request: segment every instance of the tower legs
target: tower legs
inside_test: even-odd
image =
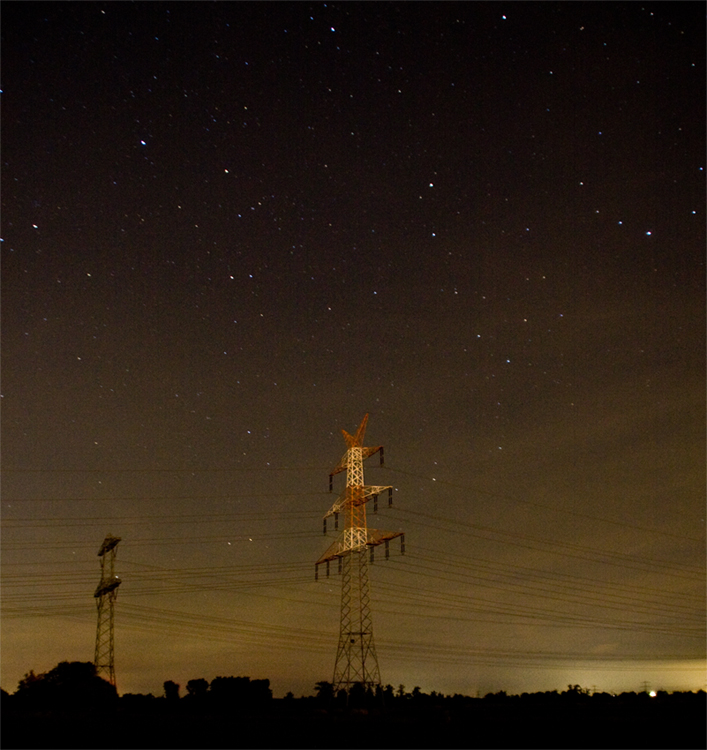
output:
[[[98,675],[104,677],[115,687],[114,648],[114,603],[117,593],[113,591],[96,598],[98,615],[94,661]]]
[[[340,632],[333,681],[335,693],[343,689],[348,693],[353,685],[359,683],[365,690],[380,685],[380,672],[373,637],[369,585],[367,549],[363,548],[345,555],[342,560],[342,587]]]

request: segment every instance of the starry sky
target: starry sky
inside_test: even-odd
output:
[[[373,625],[383,683],[454,693],[564,689],[571,683],[606,691],[705,688],[705,134],[704,7],[702,3],[4,2],[2,29],[2,687],[12,692],[25,672],[93,658],[100,545],[107,533],[120,536],[116,565],[122,579],[115,610],[115,666],[119,692],[162,692],[162,682],[231,674],[270,679],[275,696],[312,694],[316,681],[332,679],[339,624],[339,577],[314,579],[314,563],[335,537],[323,537],[321,519],[332,503],[327,477],[347,449],[340,430],[353,431],[368,412],[367,445],[385,445],[385,467],[373,456],[366,464],[366,483],[395,486],[393,507],[369,515],[370,527],[405,532],[406,554],[393,542],[389,561],[378,555],[371,569]]]

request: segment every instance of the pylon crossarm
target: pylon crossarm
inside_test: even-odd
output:
[[[383,446],[376,446],[374,447],[363,447],[362,452],[362,459],[366,459],[383,449]]]
[[[121,537],[115,537],[108,535],[105,539],[98,553],[98,557],[103,557],[106,553],[114,549],[121,540]]]
[[[331,472],[329,476],[331,477],[346,470],[348,463],[348,450],[342,457],[335,469]]]
[[[341,557],[357,549],[364,547],[373,547],[395,538],[403,536],[403,532],[386,531],[368,528],[370,529],[351,529],[347,530],[334,542],[329,547],[320,558],[316,561],[315,566]]]
[[[362,488],[362,491],[357,500],[359,504],[366,502],[372,497],[378,495],[387,490],[393,489],[392,486],[366,486]]]
[[[102,581],[99,584],[94,594],[94,597],[98,597],[108,593],[116,589],[122,582],[118,576],[114,576],[113,580],[109,579]]]
[[[324,553],[316,562],[315,565],[318,565],[322,563],[336,559],[342,555],[342,549],[341,538],[335,541]]]
[[[333,515],[342,513],[346,502],[347,496],[347,490],[344,490],[339,496],[335,502],[330,509],[323,517],[325,519]]]
[[[382,493],[393,489],[393,486],[366,486],[358,488],[356,493],[351,494],[348,487],[343,491],[329,510],[323,517],[325,519],[337,514],[342,514],[348,498],[352,497],[352,502],[356,505],[360,505],[366,502],[371,498]]]
[[[385,542],[398,537],[403,536],[403,532],[392,532],[368,528],[368,535],[367,546],[371,547],[379,545]]]

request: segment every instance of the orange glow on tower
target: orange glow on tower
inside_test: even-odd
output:
[[[366,503],[373,498],[375,513],[379,494],[387,490],[390,507],[392,503],[392,486],[365,486],[364,481],[363,461],[378,452],[383,466],[383,446],[364,447],[363,441],[368,419],[367,413],[353,436],[342,429],[348,449],[329,477],[329,490],[333,489],[333,476],[346,470],[346,486],[336,501],[323,518],[324,533],[326,533],[327,519],[333,515],[337,530],[339,515],[343,514],[344,526],[338,538],[315,563],[315,578],[320,564],[325,564],[328,577],[330,561],[338,560],[342,583],[340,631],[333,681],[335,691],[344,690],[348,693],[353,685],[359,683],[365,689],[381,684],[379,668],[372,633],[367,550],[372,560],[374,547],[385,543],[386,559],[389,555],[389,540],[401,537],[401,550],[404,554],[404,532],[390,532],[367,528]]]

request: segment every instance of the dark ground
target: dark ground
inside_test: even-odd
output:
[[[182,699],[170,706],[164,699],[126,701],[123,697],[112,710],[48,712],[31,711],[12,706],[3,706],[2,748],[318,748],[322,747],[359,748],[704,748],[707,742],[705,693],[674,693],[653,699],[642,693],[562,702],[514,697],[475,699],[460,696],[389,708],[350,710],[319,708],[316,699],[271,700],[266,709],[219,711],[199,711]]]

